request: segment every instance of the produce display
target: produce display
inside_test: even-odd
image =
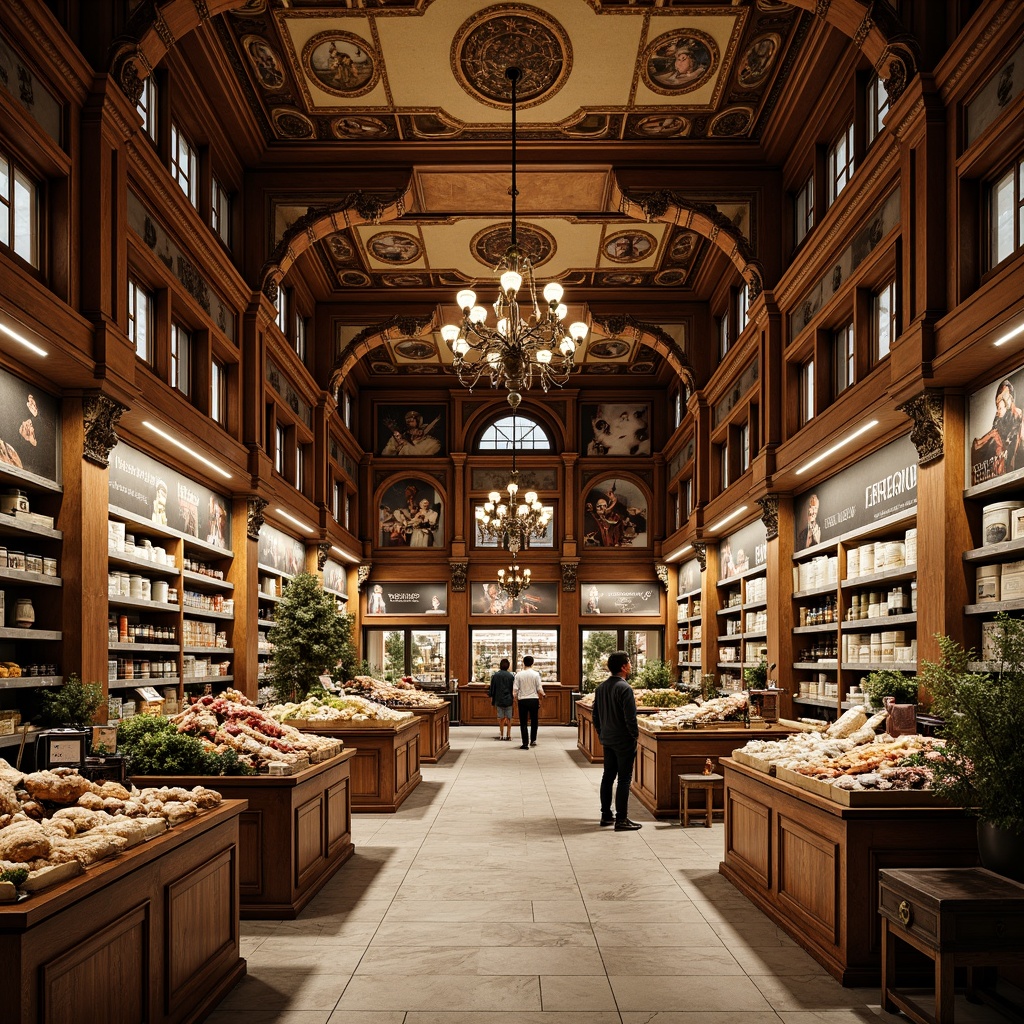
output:
[[[128,759],[130,773],[134,775],[251,774],[263,771],[282,773],[298,770],[335,754],[341,749],[341,743],[335,739],[302,733],[275,720],[237,691],[231,689],[217,696],[205,695],[180,713],[165,720],[151,716],[141,716],[121,722],[118,734],[119,747]]]
[[[221,794],[203,787],[129,789],[113,781],[92,782],[68,767],[25,774],[0,759],[0,901],[16,899],[18,890],[32,893],[75,876],[91,864],[114,855],[220,804]]]
[[[742,723],[747,712],[747,698],[745,694],[740,693],[710,699],[701,703],[686,704],[680,707],[670,708],[645,716],[639,720],[640,728],[650,732],[676,730],[715,723],[730,722]]]
[[[689,697],[678,690],[668,689],[634,689],[634,696],[638,708],[649,708],[656,707],[667,708],[683,706],[688,703]],[[577,701],[577,706],[593,707],[595,695],[591,693]]]
[[[340,723],[346,721],[403,721],[413,717],[413,712],[394,710],[356,695],[339,696],[325,694],[320,697],[309,697],[299,703],[290,702],[269,707],[265,711],[277,722],[284,723],[289,720],[331,723]]]
[[[862,708],[857,707],[847,712],[823,733],[801,733],[778,740],[752,740],[737,751],[741,761],[766,771],[783,768],[845,790],[912,790],[931,789],[934,776],[933,768],[943,757],[944,741],[915,734],[894,739],[886,734],[876,735],[875,730],[885,722],[884,712],[869,719]]]
[[[407,681],[408,677],[402,678],[401,685],[388,683],[368,676],[357,676],[345,684],[345,693],[358,695],[390,708],[433,708],[443,706],[446,702],[444,698],[412,687],[411,680]]]

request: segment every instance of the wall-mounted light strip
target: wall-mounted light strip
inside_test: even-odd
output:
[[[740,515],[747,510],[748,506],[744,505],[734,511],[709,528],[709,533],[715,533],[722,527]]]
[[[232,479],[232,475],[212,461],[199,453],[170,434],[166,432],[149,421],[143,421],[143,425],[168,442],[186,453],[200,463],[226,479]]]
[[[866,432],[878,425],[879,420],[872,420],[854,431],[796,470],[796,475],[800,475],[829,457]]]
[[[38,355],[44,357],[48,355],[47,351],[0,322],[0,332],[23,345]]]
[[[669,556],[666,560],[668,562],[672,562],[693,550],[693,544],[688,544],[683,547]]]
[[[360,560],[349,553],[342,550],[336,545],[332,545],[331,550],[347,560],[358,565]]]
[[[1024,332],[1024,322],[1002,336],[993,343],[996,348],[1019,336]]]
[[[315,533],[314,529],[291,515],[280,508],[276,508],[275,511],[279,515],[307,533]]]

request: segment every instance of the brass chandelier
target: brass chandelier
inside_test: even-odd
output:
[[[497,575],[500,588],[514,601],[531,586],[531,571],[528,567],[521,572],[518,564],[514,563],[509,566],[508,570],[499,569]]]
[[[515,559],[521,549],[528,546],[529,537],[543,537],[550,521],[550,513],[540,501],[535,491],[527,491],[520,502],[519,497],[519,478],[516,466],[516,417],[513,411],[512,422],[512,468],[506,488],[508,499],[504,501],[502,494],[496,490],[489,493],[487,502],[477,508],[475,513],[479,529],[484,536],[501,541]]]
[[[497,320],[494,328],[487,324],[488,310],[477,302],[477,294],[469,287],[458,292],[456,300],[462,312],[461,327],[450,323],[442,327],[441,335],[454,354],[453,366],[461,384],[472,390],[483,377],[492,387],[507,386],[509,403],[515,410],[521,399],[521,392],[530,387],[536,373],[545,392],[553,385],[560,387],[566,383],[573,368],[576,347],[586,336],[589,327],[581,321],[566,326],[567,307],[562,303],[563,289],[557,282],[551,281],[543,288],[544,310],[538,305],[532,261],[517,244],[516,206],[516,85],[523,72],[515,66],[506,69],[506,77],[511,81],[512,141],[511,186],[511,243],[496,269],[499,279],[498,297],[492,306]],[[524,309],[520,308],[520,297],[525,283]]]

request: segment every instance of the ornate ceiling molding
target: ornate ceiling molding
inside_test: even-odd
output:
[[[593,321],[611,336],[632,335],[639,343],[647,346],[666,359],[686,385],[689,394],[697,389],[695,373],[684,351],[670,335],[657,325],[645,323],[628,314],[618,314],[606,315],[592,314]]]
[[[704,237],[721,250],[734,265],[749,287],[751,301],[757,298],[765,287],[763,267],[757,259],[750,242],[714,204],[690,200],[678,193],[670,190],[636,191],[626,193],[615,179],[612,200],[624,214],[646,222],[657,221],[688,229]]]
[[[399,219],[413,203],[411,180],[404,189],[380,194],[358,191],[346,195],[330,206],[308,208],[306,214],[294,223],[277,245],[260,272],[261,292],[276,303],[278,287],[295,261],[316,242],[328,236],[360,225],[385,223]]]

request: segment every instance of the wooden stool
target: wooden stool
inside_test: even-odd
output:
[[[712,824],[713,807],[712,809],[713,794],[716,784],[722,782],[724,777],[719,774],[679,774],[679,814],[681,826],[687,827],[690,813],[688,802],[690,790],[703,790],[705,795],[705,806],[704,810],[706,827],[710,828]],[[692,812],[699,815],[700,811]]]
[[[1024,886],[982,868],[929,868],[921,869],[884,869],[879,872],[879,912],[882,917],[882,964],[881,1001],[883,1009],[891,1013],[899,1009],[918,1024],[953,1024],[954,967],[961,964],[968,967],[968,999],[976,996],[999,1005],[1003,1000],[975,985],[975,968],[992,966],[1019,967],[1024,965]],[[908,944],[934,961],[935,1003],[933,1015],[896,986],[896,940]],[[1011,1019],[1019,1019],[1020,1009],[1011,1010]]]

